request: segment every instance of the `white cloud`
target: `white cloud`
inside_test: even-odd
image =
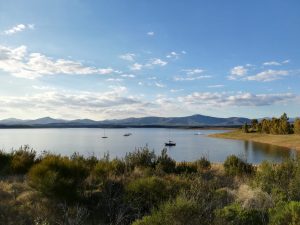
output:
[[[165,87],[165,85],[161,83],[157,82],[154,83],[154,84],[156,87],[163,88]]]
[[[64,59],[59,59],[55,60],[40,53],[27,53],[27,47],[23,45],[19,47],[15,48],[11,48],[0,45],[0,70],[4,71],[16,77],[26,78],[29,79],[34,79],[46,75],[65,74],[78,75],[82,75],[99,74],[101,75],[113,73],[115,71],[111,68],[100,68],[90,67],[82,65],[82,63],[70,60]]]
[[[192,94],[178,98],[178,101],[186,104],[197,105],[216,106],[214,107],[225,106],[266,106],[289,101],[293,100],[297,97],[290,93],[268,94],[256,94],[239,92],[237,93],[215,92],[214,93],[210,92],[194,92]]]
[[[137,77],[133,74],[122,74],[121,77],[128,78],[134,78]]]
[[[249,76],[245,78],[248,80],[253,81],[261,81],[265,82],[272,81],[280,79],[285,76],[287,76],[289,75],[289,71],[285,70],[265,70],[267,71],[263,71],[253,76]]]
[[[185,90],[183,89],[170,89],[170,92],[175,93],[180,92]]]
[[[119,58],[120,58],[127,61],[134,61],[135,60],[135,56],[137,56],[133,53],[125,53],[127,54],[120,55]]]
[[[109,78],[107,79],[106,80],[106,81],[113,82],[121,82],[124,80],[120,78]]]
[[[242,77],[246,75],[248,71],[248,69],[243,66],[237,66],[233,68],[232,68],[230,72],[231,75],[228,77],[230,80],[234,80],[240,77]]]
[[[16,33],[21,32],[27,29],[32,29],[30,30],[34,29],[34,24],[19,24],[9,29],[4,31],[4,34],[9,35],[15,34]]]
[[[181,76],[174,77],[174,80],[177,81],[192,81],[204,79],[210,78],[213,76],[207,75],[203,75],[201,76],[197,76],[193,77],[187,76],[189,77],[179,77]]]
[[[193,75],[198,74],[204,72],[204,70],[202,69],[197,68],[193,69],[185,69],[182,71],[186,72],[187,75]]]
[[[270,61],[268,62],[264,62],[263,65],[266,66],[280,66],[281,64],[281,63],[274,61]]]
[[[171,51],[173,52],[168,53],[166,57],[169,58],[178,59],[180,56],[180,54],[175,52],[176,51]]]
[[[153,58],[151,64],[154,65],[164,66],[167,65],[167,62],[162,60],[158,58],[155,58],[154,60]]]
[[[146,35],[150,36],[154,36],[156,34],[152,31],[150,31],[146,33],[148,34]]]
[[[222,84],[218,84],[216,85],[209,85],[208,88],[220,88],[225,86]]]
[[[143,66],[144,65],[137,63],[135,63],[129,67],[130,69],[134,71],[141,70]]]

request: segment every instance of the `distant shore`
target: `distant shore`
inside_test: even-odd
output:
[[[270,134],[252,133],[243,133],[243,132],[239,130],[235,130],[230,132],[214,134],[209,135],[209,137],[218,138],[230,139],[241,140],[245,140],[257,142],[262,143],[275,145],[288,148],[295,150],[300,151],[300,135],[291,134],[289,135],[274,135]]]

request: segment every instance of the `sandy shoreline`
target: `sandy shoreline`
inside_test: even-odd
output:
[[[270,134],[250,133],[242,133],[242,132],[238,130],[239,131],[235,131],[223,133],[213,134],[209,135],[209,137],[218,138],[230,139],[241,140],[245,140],[263,143],[275,145],[288,148],[295,150],[300,151],[300,135],[290,134],[292,135],[274,135]]]

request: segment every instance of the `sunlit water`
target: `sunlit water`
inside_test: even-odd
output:
[[[245,141],[212,138],[207,136],[209,134],[223,132],[222,130],[202,130],[180,129],[148,128],[110,129],[105,129],[105,135],[109,138],[105,139],[100,138],[104,135],[104,130],[96,128],[78,128],[74,129],[0,129],[0,148],[6,151],[17,148],[23,145],[27,144],[39,152],[46,150],[64,155],[70,155],[76,151],[86,156],[94,155],[101,157],[108,151],[111,157],[121,157],[125,156],[126,152],[132,152],[136,148],[148,146],[151,149],[158,153],[164,148],[164,143],[170,140],[176,142],[176,146],[169,148],[168,152],[176,161],[193,161],[203,156],[208,157],[211,162],[221,162],[225,160],[228,155],[234,154],[243,158],[252,163],[258,163],[264,160],[270,160],[276,162],[280,161],[284,158],[297,154],[292,150],[271,145]],[[124,133],[133,133],[128,137],[124,137]],[[194,135],[200,131],[201,135]]]

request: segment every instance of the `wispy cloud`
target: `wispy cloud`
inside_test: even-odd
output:
[[[137,77],[133,74],[122,74],[121,77],[128,78],[134,78]]]
[[[205,79],[213,77],[209,75],[202,75],[200,76],[192,76],[194,77],[189,76],[185,77],[179,76],[174,77],[174,81],[192,81]]]
[[[246,93],[240,92],[236,93],[216,92],[195,92],[191,94],[183,97],[179,97],[177,101],[187,104],[197,105],[216,106],[264,106],[271,105],[288,101],[296,99],[296,96],[290,93],[268,94],[256,94],[245,92]]]
[[[209,88],[220,88],[225,86],[222,84],[218,84],[216,85],[212,85],[206,86]]]
[[[174,59],[178,59],[180,56],[180,54],[174,51],[171,52],[166,55],[166,57],[172,59],[173,58]]]
[[[150,31],[146,33],[148,34],[146,35],[150,36],[154,36],[156,34],[152,31]]]
[[[35,27],[35,25],[33,24],[19,24],[15,26],[10,28],[10,29],[4,31],[3,33],[7,35],[12,35],[16,33],[21,32],[27,29],[33,30]]]
[[[280,62],[276,61],[272,61],[264,62],[263,65],[266,66],[280,66],[284,64],[286,64],[290,62],[290,60],[285,60]]]
[[[129,67],[131,70],[136,71],[141,70],[143,67],[143,65],[138,63],[135,63]]]
[[[137,56],[133,53],[125,53],[127,54],[120,55],[119,58],[120,58],[127,61],[134,61],[135,60],[135,56]]]
[[[256,75],[246,77],[245,79],[251,81],[260,81],[265,82],[277,80],[289,75],[289,71],[285,70],[267,70],[256,74]]]
[[[153,65],[165,66],[169,63],[158,58],[154,58],[156,59],[152,59],[151,62],[152,66]]]
[[[205,71],[202,69],[196,68],[194,69],[185,69],[182,71],[186,72],[187,75],[193,75],[202,73]]]
[[[156,87],[163,88],[167,86],[159,82],[156,82],[154,84]]]
[[[115,71],[111,68],[100,68],[85,66],[82,63],[70,60],[64,59],[54,59],[46,56],[40,53],[28,53],[27,47],[23,45],[19,47],[15,48],[11,48],[0,45],[0,70],[4,71],[14,76],[24,78],[30,79],[34,79],[46,75],[66,74],[75,75],[85,75],[96,74],[103,75],[112,73]]]
[[[230,75],[227,77],[231,80],[235,80],[246,75],[248,71],[248,69],[244,66],[237,66],[233,67],[230,71]]]

